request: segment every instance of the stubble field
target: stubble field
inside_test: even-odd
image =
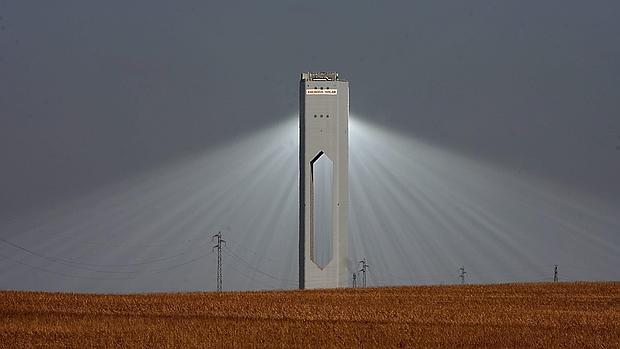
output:
[[[620,348],[620,283],[582,283],[434,286],[298,291],[244,292],[124,295],[94,295],[0,291],[0,348],[37,347],[61,348],[114,347],[152,348],[165,347],[194,348],[257,347],[274,348],[315,347],[450,347],[571,347]]]

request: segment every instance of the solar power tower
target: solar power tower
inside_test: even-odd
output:
[[[299,289],[348,287],[349,275],[347,264],[348,242],[347,225],[348,203],[348,139],[349,93],[348,82],[340,80],[336,72],[307,72],[301,74],[300,89],[300,187],[299,222]]]

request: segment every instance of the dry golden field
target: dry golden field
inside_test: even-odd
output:
[[[405,347],[409,348],[430,347],[458,348],[463,347],[531,347],[620,348],[620,283],[560,283],[556,284],[534,284],[434,286],[300,291],[245,292],[127,295],[95,295],[21,292],[0,292],[0,347],[9,348],[34,347],[65,348],[113,347],[137,348],[176,347],[181,348],[232,347],[281,348],[308,347]]]

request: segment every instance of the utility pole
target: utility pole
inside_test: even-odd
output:
[[[460,273],[459,276],[461,280],[461,284],[464,284],[465,282],[465,275],[467,272],[465,270],[464,266],[460,267],[462,268],[459,268]]]
[[[354,272],[352,275],[352,287],[355,288],[356,288],[357,284],[357,279],[356,281],[357,273]]]
[[[217,291],[221,293],[222,287],[222,247],[226,245],[226,241],[222,239],[221,231],[217,234],[213,235],[211,241],[213,242],[217,241],[217,245],[212,247],[212,252],[217,249],[218,266],[217,267]]]
[[[554,282],[558,282],[558,266],[556,263],[554,266]]]
[[[362,273],[362,287],[366,287],[367,282],[366,281],[366,273],[369,266],[366,259],[364,258],[363,260],[359,261],[358,266],[361,264],[361,269],[358,271]]]

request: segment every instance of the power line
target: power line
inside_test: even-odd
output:
[[[211,253],[205,253],[184,262],[150,270],[132,271],[118,271],[100,270],[81,266],[81,264],[87,265],[106,266],[105,264],[82,263],[55,257],[36,252],[18,244],[13,243],[0,237],[0,241],[10,246],[46,260],[66,266],[93,272],[123,274],[131,274],[131,276],[123,277],[102,277],[84,276],[63,272],[59,272],[44,268],[24,262],[15,260],[6,256],[1,256],[6,259],[30,268],[45,272],[46,273],[72,278],[103,280],[121,280],[136,279],[140,274],[155,273],[163,273],[198,261],[208,257]],[[231,256],[241,261],[252,270],[275,280],[282,281],[295,285],[298,281],[280,278],[258,269],[245,259],[228,249]],[[166,260],[188,254],[186,253],[178,254],[157,260]],[[145,262],[142,263],[122,264],[113,265],[118,266],[148,264]],[[221,256],[218,271],[218,275],[222,276]],[[222,247],[226,248],[225,241],[222,240]],[[253,251],[246,249],[252,253],[259,255]],[[260,281],[251,277],[254,281]],[[243,275],[248,276],[241,272],[239,272]]]
[[[37,270],[50,274],[55,275],[71,278],[79,279],[98,280],[128,280],[136,278],[134,277],[113,277],[115,278],[107,277],[99,277],[83,276],[71,274],[60,272],[58,272],[34,265],[24,262],[20,260],[16,260],[7,256],[0,254],[0,256],[15,263]]]
[[[219,246],[218,253],[217,285],[218,291],[222,290],[223,281],[222,264],[222,253],[227,253],[232,257],[240,261],[248,268],[271,279],[296,285],[296,280],[280,278],[258,268],[255,263],[250,262],[226,247],[226,241],[221,238],[221,231],[212,237],[212,242],[217,236],[219,244],[213,247],[212,251],[197,256],[183,262],[148,270],[102,270],[88,266],[99,266],[118,267],[147,264],[171,259],[184,256],[191,257],[191,251],[186,251],[167,257],[128,264],[99,264],[83,262],[51,256],[35,251],[4,238],[0,238],[1,243],[45,260],[72,268],[99,273],[124,274],[128,277],[102,277],[82,275],[64,271],[57,271],[19,260],[9,257],[0,255],[8,260],[21,265],[47,273],[72,278],[100,280],[120,280],[135,279],[145,274],[166,272],[198,261],[207,257]],[[353,274],[353,287],[367,287],[367,273],[369,266],[365,258],[357,264],[362,268]],[[486,270],[481,272],[473,271],[466,271],[463,265],[459,270],[459,276],[461,284],[466,284],[466,274],[476,275],[503,273],[508,270],[493,272]],[[547,277],[538,279],[530,278],[523,281],[548,281],[559,282],[559,264],[554,264],[553,278]],[[237,246],[262,259],[275,261],[237,243]],[[412,276],[405,278],[400,278],[396,275],[386,272],[393,279],[399,279],[412,281],[420,278]],[[564,268],[591,271],[588,269],[564,265]],[[441,277],[441,275],[427,275],[428,278]],[[196,245],[191,248],[197,248],[201,245]],[[522,270],[530,270],[530,266]],[[248,277],[256,281],[260,281],[252,277]],[[537,272],[542,273],[543,269]],[[517,276],[512,273],[512,277]],[[374,277],[379,278],[379,274]],[[248,276],[241,272],[240,274]]]
[[[548,268],[548,265],[534,265],[525,267],[526,266],[507,269],[486,269],[481,271],[468,269],[465,274],[470,276],[474,275],[478,277],[486,275],[493,275],[496,277],[502,278],[503,282],[523,282],[530,281],[534,282],[544,280],[553,281],[553,277],[543,271]],[[414,274],[407,276],[394,274],[387,271],[381,271],[381,275],[386,274],[389,280],[403,280],[413,283],[423,281],[436,281],[442,279],[451,279],[454,275],[446,274]],[[592,274],[598,272],[594,270],[562,264],[564,269],[573,269]],[[558,282],[559,280],[559,264],[558,266]],[[505,279],[502,276],[511,275]],[[460,272],[457,278],[460,279]],[[374,274],[376,279],[378,274]],[[542,276],[549,275],[546,277]]]
[[[146,243],[142,244],[138,243],[107,242],[101,241],[80,239],[72,236],[54,236],[50,239],[65,240],[69,240],[79,244],[95,246],[105,248],[140,248],[165,247],[170,247],[173,243],[178,241],[180,239],[175,239],[167,238],[160,242],[152,243]],[[187,239],[183,239],[178,245],[193,244],[195,241],[204,239],[204,235],[191,238]]]
[[[250,275],[235,267],[234,267],[233,263],[226,266],[239,274],[251,280],[260,284],[266,288],[267,289],[271,289],[274,287],[273,285],[268,283],[263,280],[257,278],[253,275]]]
[[[281,278],[278,277],[259,269],[251,263],[242,257],[234,253],[230,248],[226,247],[225,248],[225,252],[230,254],[230,256],[239,260],[250,269],[257,273],[258,273],[275,280],[280,281],[286,282],[292,284],[297,284],[298,281],[289,279]]]
[[[72,278],[98,280],[132,280],[146,274],[156,274],[166,272],[201,260],[210,255],[210,253],[205,253],[207,254],[200,255],[187,261],[180,263],[156,269],[137,271],[117,271],[116,274],[131,274],[131,276],[123,277],[104,277],[84,276],[73,274],[74,273],[59,272],[34,265],[18,260],[16,260],[5,255],[0,254],[0,257],[18,264],[37,270],[47,273]],[[80,268],[89,271],[98,272],[102,273],[106,271],[100,271],[82,268]],[[111,271],[107,271],[109,273],[114,273]]]
[[[196,248],[206,244],[195,245],[184,251],[170,256],[152,259],[139,262],[122,264],[104,264],[84,262],[79,262],[71,259],[67,259],[48,255],[29,249],[23,246],[3,238],[0,238],[0,242],[30,254],[47,260],[53,262],[70,266],[85,266],[84,268],[74,267],[74,268],[103,273],[117,273],[114,271],[106,271],[87,268],[85,267],[127,267],[151,264],[172,259],[186,255]]]
[[[228,237],[227,238],[227,242],[232,244],[254,255],[262,260],[263,260],[275,263],[283,263],[283,261],[278,259],[274,259],[270,257],[265,255],[265,253],[261,253],[257,252],[256,251],[245,246],[239,242],[233,240]]]
[[[217,249],[217,264],[218,262],[217,269],[217,291],[221,293],[222,287],[222,247],[226,245],[226,241],[222,239],[222,236],[221,231],[217,234],[213,235],[211,240],[214,241],[217,237],[217,245],[216,245],[212,247],[212,251],[216,249]]]

